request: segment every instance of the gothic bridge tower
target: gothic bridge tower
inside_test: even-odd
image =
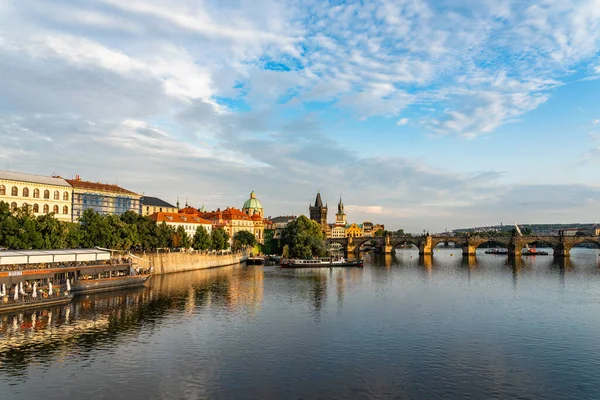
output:
[[[318,191],[316,198],[314,206],[310,205],[309,206],[310,219],[315,221],[321,226],[324,231],[327,231],[328,227],[327,220],[327,214],[328,210],[327,205],[323,206],[322,200],[319,192]]]

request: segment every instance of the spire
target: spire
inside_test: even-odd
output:
[[[323,206],[322,200],[320,194],[319,190],[316,197],[315,206],[317,208],[322,208]]]
[[[188,205],[188,199],[186,196],[186,201],[185,206],[187,209]]]
[[[342,200],[341,193],[340,195],[340,200],[338,204],[338,211],[339,213],[343,213],[344,211],[344,206]]]
[[[176,204],[178,209],[180,209],[180,205],[179,196],[177,196],[177,203]]]

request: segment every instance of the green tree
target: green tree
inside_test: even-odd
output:
[[[192,247],[197,250],[206,250],[210,248],[212,243],[211,241],[211,237],[203,226],[198,226],[192,240]]]
[[[229,246],[229,235],[224,229],[219,227],[212,230],[211,235],[211,249],[216,250],[226,250]]]
[[[317,256],[323,256],[326,254],[325,235],[319,224],[302,215],[287,225],[282,231],[281,244],[288,246],[290,257],[307,258],[311,258]]]
[[[237,250],[241,249],[245,247],[252,247],[257,244],[256,237],[250,231],[243,230],[236,233],[233,237],[232,249]]]
[[[404,230],[402,229],[398,229],[395,234],[397,235],[395,236],[404,236],[405,234]]]
[[[114,236],[113,228],[108,220],[105,216],[99,214],[92,209],[86,209],[83,213],[80,219],[80,226],[82,237],[82,247],[91,248],[96,246],[103,247],[112,247],[114,240],[113,234]]]
[[[381,229],[381,228],[377,230],[374,234],[374,236],[378,237],[382,237],[387,232],[383,230],[385,229]]]

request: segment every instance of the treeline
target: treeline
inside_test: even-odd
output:
[[[176,229],[163,223],[158,224],[148,218],[131,211],[119,215],[101,215],[91,209],[85,210],[78,223],[64,222],[54,218],[53,213],[35,217],[28,208],[11,209],[7,203],[0,201],[0,246],[9,249],[51,249],[100,247],[127,250],[150,250],[160,248],[193,248],[197,250],[224,250],[229,248],[229,234],[222,228],[216,228],[209,234],[203,227],[199,227],[193,236],[188,235],[182,225]]]

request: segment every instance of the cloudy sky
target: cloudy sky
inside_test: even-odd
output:
[[[384,222],[387,228],[417,232],[502,223],[600,222],[600,0],[481,1],[471,0],[177,0],[3,0],[0,6],[0,167],[29,173],[50,174],[110,182],[173,202],[178,198],[213,209],[230,205],[240,207],[251,190],[255,190],[268,215],[303,214],[319,189],[333,219],[338,198],[342,192],[349,220]]]

